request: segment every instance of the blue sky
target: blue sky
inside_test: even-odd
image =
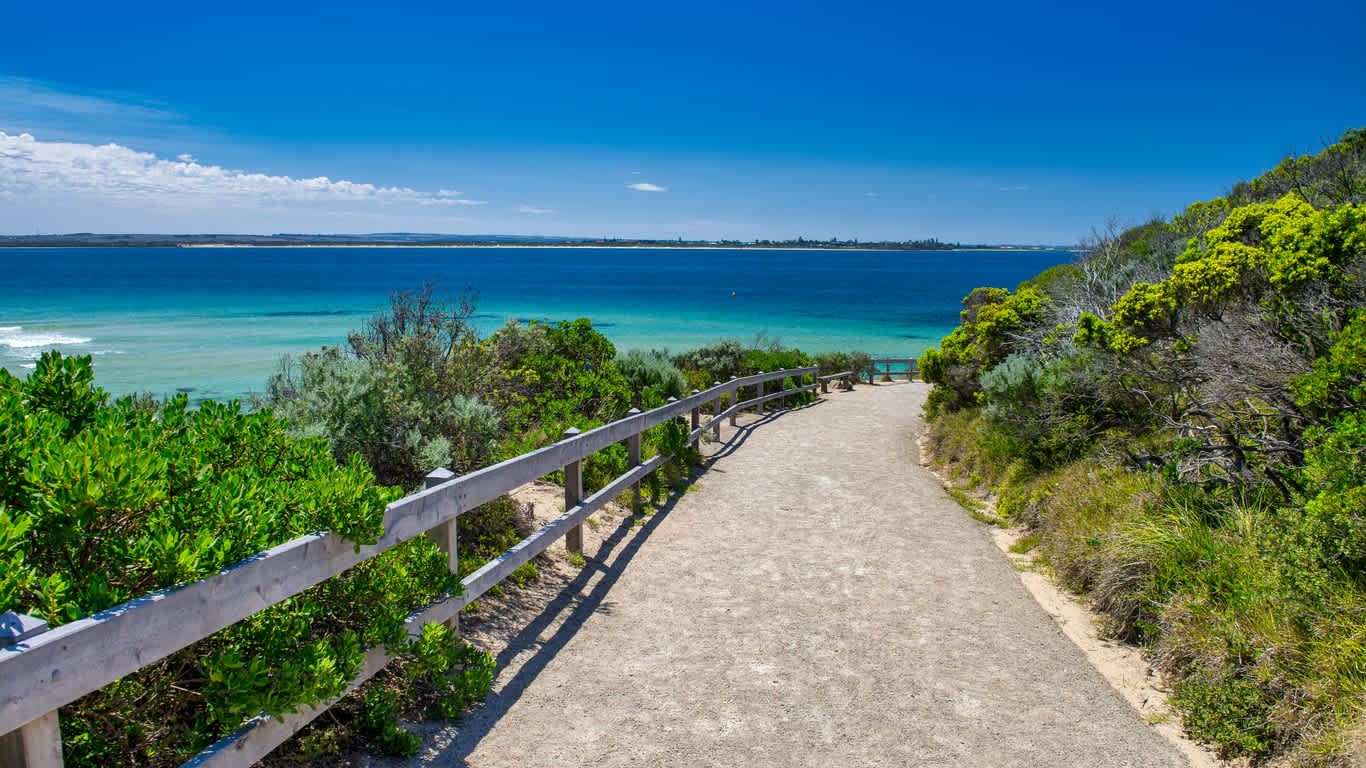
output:
[[[296,4],[277,2],[22,4],[7,10],[0,75],[0,232],[443,232],[625,237],[939,239],[964,242],[1073,243],[1113,217],[1125,225],[1221,194],[1236,180],[1257,176],[1290,151],[1313,151],[1348,128],[1366,125],[1366,4],[1357,2],[1251,3],[774,3],[606,4],[530,3]]]

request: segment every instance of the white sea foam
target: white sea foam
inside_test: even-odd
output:
[[[0,347],[10,347],[10,353],[25,357],[35,358],[44,350],[51,347],[77,345],[89,343],[93,339],[50,331],[23,331],[22,326],[0,326]]]

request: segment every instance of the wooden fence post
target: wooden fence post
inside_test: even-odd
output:
[[[63,760],[58,710],[53,710],[22,726],[17,730],[0,736],[0,765],[4,768],[61,768]],[[7,647],[47,631],[49,626],[44,620],[6,610],[0,617],[0,647]]]
[[[713,420],[713,439],[718,442],[720,441],[721,429],[721,425],[719,417],[721,412],[722,393],[718,392],[716,398],[713,402],[712,412]],[[719,388],[721,384],[719,381],[714,381],[714,387]]]
[[[459,572],[457,541],[458,537],[458,519],[453,519],[427,530],[426,534],[447,556],[449,570],[453,573]],[[440,467],[428,473],[424,479],[424,487],[428,489],[433,488],[455,477],[454,472],[444,467]],[[459,618],[458,613],[445,622],[445,625],[459,634]]]
[[[636,432],[627,439],[628,459],[628,466],[633,469],[642,463],[642,432]],[[637,480],[632,486],[633,490],[634,507],[633,511],[638,512],[642,510],[642,500],[641,481]],[[639,409],[633,408],[628,411],[628,416],[633,416],[642,413]]]
[[[779,400],[779,405],[780,409],[785,409],[787,400],[785,384],[786,376],[778,378],[778,387],[781,393]],[[787,369],[783,369],[779,372],[783,372]]]
[[[564,478],[564,486],[565,512],[570,511],[582,501],[582,460],[576,460],[564,466],[563,470]],[[582,523],[569,530],[565,536],[566,551],[582,555]],[[569,439],[580,434],[580,429],[571,427],[565,430],[563,435],[564,439]]]
[[[731,406],[733,407],[740,402],[740,386],[734,386],[731,391]],[[729,420],[732,427],[737,427],[737,421],[738,409],[732,411]],[[733,376],[729,379],[734,382],[737,377]]]
[[[694,407],[691,411],[691,431],[696,432],[700,426],[700,405]],[[699,434],[692,442],[693,449],[700,452],[701,448],[701,435]],[[699,390],[693,388],[691,395],[701,394]]]

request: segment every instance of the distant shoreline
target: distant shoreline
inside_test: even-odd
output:
[[[18,244],[0,243],[0,249],[83,248],[212,248],[235,249],[266,248],[394,248],[439,249],[489,248],[512,249],[577,249],[708,250],[866,252],[948,252],[952,251],[975,252],[1027,252],[1050,251],[1081,252],[1085,250],[1076,246],[970,246],[934,248],[865,247],[851,246],[825,247],[774,245],[623,245],[594,243],[572,244],[468,243],[373,243],[26,243]]]
[[[346,235],[280,233],[267,235],[191,234],[144,234],[69,233],[41,235],[0,235],[0,248],[204,248],[290,247],[295,248],[381,247],[425,248],[548,248],[710,250],[887,251],[905,252],[994,251],[1079,251],[1076,245],[988,244],[945,243],[935,238],[899,240],[820,240],[800,238],[781,240],[666,240],[643,238],[616,238],[586,239],[546,236],[496,235],[449,235],[429,233],[382,233]]]
[[[477,243],[471,244],[408,244],[368,243],[362,244],[183,244],[173,247],[188,248],[422,248],[445,249],[478,248],[522,249],[590,249],[693,250],[719,250],[865,252],[944,252],[953,251],[976,252],[1003,251],[1082,251],[1077,247],[1016,247],[1006,246],[952,247],[936,249],[838,247],[834,248],[820,248],[800,246],[765,246],[743,245],[738,246],[664,245],[619,245],[585,244],[578,245]],[[102,246],[107,247],[135,247],[131,246]],[[74,246],[79,247],[102,247],[98,246]]]

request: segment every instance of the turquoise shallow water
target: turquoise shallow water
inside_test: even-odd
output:
[[[136,248],[0,249],[0,366],[20,376],[46,348],[94,356],[98,383],[112,393],[187,391],[193,399],[239,397],[261,389],[282,356],[342,342],[347,332],[384,305],[391,290],[414,289],[431,280],[457,292],[468,287],[478,293],[478,324],[486,332],[509,320],[590,318],[620,349],[660,347],[679,350],[731,337],[750,342],[758,333],[810,352],[859,349],[879,355],[916,356],[956,326],[961,298],[978,285],[1012,287],[1048,267],[1073,260],[1067,251],[801,251],[690,249],[417,248]]]

